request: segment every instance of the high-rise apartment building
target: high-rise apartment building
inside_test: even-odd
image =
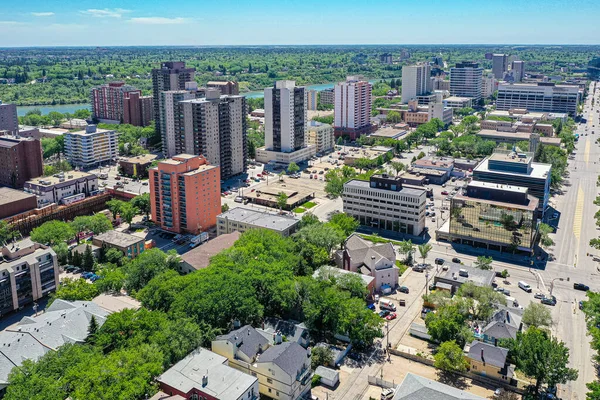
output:
[[[456,66],[450,69],[450,93],[452,96],[463,97],[468,97],[472,98],[474,103],[478,102],[482,98],[483,86],[482,80],[483,76],[483,69],[477,63],[471,62],[458,62]]]
[[[372,132],[371,116],[372,102],[372,85],[368,82],[357,76],[348,76],[345,82],[341,82],[335,85],[334,91],[335,99],[334,126],[336,136],[347,136],[353,140],[364,134],[368,134]]]
[[[504,78],[504,74],[508,71],[508,55],[504,54],[493,54],[492,61],[492,72],[495,78],[500,80]]]
[[[194,99],[197,95],[196,92],[187,90],[169,90],[159,92],[159,112],[156,118],[156,122],[160,121],[160,131],[162,135],[162,143],[163,153],[165,157],[171,157],[183,153],[182,143],[185,143],[184,126],[184,120],[180,118],[183,113],[181,101]]]
[[[497,109],[506,111],[517,108],[525,109],[533,111],[563,113],[567,113],[573,116],[576,114],[578,105],[580,100],[580,94],[579,87],[575,85],[558,85],[548,82],[540,82],[531,84],[520,83],[510,84],[503,83],[498,85],[498,94],[496,103]]]
[[[523,61],[513,61],[512,64],[511,69],[514,82],[520,82],[524,79],[525,75],[525,62]]]
[[[239,95],[239,86],[238,82],[234,81],[209,81],[206,85],[207,88],[219,89],[221,95]]]
[[[308,144],[316,146],[317,153],[329,152],[333,149],[334,145],[334,130],[332,126],[328,124],[317,122],[319,121],[310,121],[308,128]]]
[[[296,87],[294,81],[285,80],[276,82],[274,88],[266,88],[264,91],[265,115],[265,137],[266,149],[281,152],[291,152],[299,150],[305,146],[306,142],[306,124],[307,120],[306,113],[306,92],[304,87]]]
[[[94,125],[88,125],[84,131],[69,132],[65,134],[65,151],[67,159],[72,166],[82,168],[87,168],[99,165],[99,164],[115,160],[118,156],[118,144],[117,140],[118,134],[113,130],[99,129]]]
[[[156,130],[161,136],[163,143],[166,141],[165,134],[162,130],[163,124],[161,123],[160,102],[160,94],[162,91],[183,90],[186,88],[186,82],[194,81],[195,68],[185,68],[185,62],[163,62],[160,68],[152,69],[153,96],[153,100],[155,124]],[[163,145],[163,151],[166,155],[167,152]]]
[[[307,90],[307,110],[309,110],[313,111],[317,110],[318,102],[318,92],[315,90]]]
[[[433,82],[431,79],[431,67],[427,62],[422,64],[407,66],[403,66],[402,71],[402,94],[401,98],[403,104],[407,104],[412,99],[418,96],[427,94],[433,91]]]
[[[324,105],[334,105],[335,101],[334,88],[329,88],[331,89],[325,89],[319,92],[319,104]]]
[[[23,188],[26,181],[43,175],[43,166],[42,149],[40,140],[32,138],[25,138],[4,136],[0,138],[0,185],[19,189]]]
[[[11,134],[14,135],[18,133],[18,127],[17,108],[15,104],[3,104],[0,100],[0,131],[7,131]]]
[[[122,122],[125,124],[130,124],[136,126],[148,126],[153,119],[153,111],[152,104],[153,100],[152,96],[142,96],[140,91],[129,91],[123,93],[123,117]]]
[[[120,123],[124,122],[124,101],[125,93],[134,92],[141,97],[141,91],[130,85],[127,85],[123,82],[111,82],[91,89],[91,99],[90,97],[93,118],[101,122],[116,123]],[[128,114],[132,111],[128,109]]]
[[[216,225],[217,215],[221,214],[220,183],[220,175],[219,166],[210,165],[205,157],[186,154],[180,154],[170,159],[159,162],[157,167],[149,169],[151,212],[153,221],[163,229],[177,233],[188,232],[194,234],[210,229]]]
[[[218,89],[207,89],[205,98],[186,100],[180,101],[181,112],[178,125],[183,128],[180,134],[175,136],[175,149],[180,153],[203,155],[210,164],[219,166],[222,180],[228,179],[245,171],[247,166],[247,142],[246,138],[247,130],[246,121],[247,107],[245,97],[237,95],[221,95]]]

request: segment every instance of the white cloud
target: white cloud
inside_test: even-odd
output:
[[[183,24],[187,23],[191,21],[191,19],[187,18],[178,17],[174,18],[158,17],[136,17],[130,19],[129,22],[138,24],[159,25],[166,25]]]
[[[14,21],[9,21],[11,20],[6,21],[0,20],[0,26],[16,26],[25,25],[25,23],[24,22]]]
[[[38,17],[42,17],[53,16],[54,14],[54,12],[32,12],[31,15]]]
[[[121,18],[125,14],[131,12],[131,10],[129,10],[118,8],[113,9],[91,9],[79,11],[83,14],[101,18]]]

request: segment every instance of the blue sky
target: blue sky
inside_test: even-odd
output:
[[[533,44],[600,44],[600,0],[444,0],[168,0],[0,0],[0,47],[17,46],[209,45],[292,44],[450,44],[454,43]]]

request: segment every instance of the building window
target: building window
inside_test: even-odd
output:
[[[271,384],[273,383],[273,380],[271,378],[267,378],[267,382]]]

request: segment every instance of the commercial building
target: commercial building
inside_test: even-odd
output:
[[[238,82],[234,81],[209,81],[206,85],[207,88],[218,89],[221,95],[239,95],[239,86]]]
[[[130,91],[123,93],[123,124],[130,124],[136,126],[148,126],[154,118],[153,113],[153,96],[142,96],[140,91]]]
[[[494,271],[465,266],[466,265],[450,262],[444,262],[443,267],[447,268],[434,277],[434,284],[437,290],[444,290],[448,291],[453,295],[464,283],[469,282],[477,286],[491,288],[493,284],[495,276]]]
[[[487,140],[492,140],[499,144],[505,143],[512,147],[520,142],[527,141],[529,142],[529,146],[528,151],[534,153],[536,152],[540,144],[559,147],[561,146],[561,141],[560,137],[552,137],[540,136],[540,133],[513,131],[501,131],[485,129],[477,133],[478,136]]]
[[[311,120],[308,125],[308,145],[315,146],[316,153],[323,153],[330,152],[334,147],[334,130],[332,126],[328,124],[320,123],[320,122]]]
[[[436,77],[432,79],[432,89],[435,90],[450,91],[450,80],[446,80],[442,78]]]
[[[515,366],[507,362],[507,358],[509,350],[504,348],[478,341],[473,341],[470,345],[468,344],[465,348],[466,357],[469,363],[469,372],[508,383],[511,383],[514,377]]]
[[[112,123],[124,123],[125,110],[127,110],[128,120],[130,121],[133,119],[139,121],[139,96],[141,96],[141,91],[130,85],[127,85],[123,82],[111,82],[91,89],[90,101],[92,110],[92,117],[99,122]],[[133,102],[128,94],[128,100],[127,109],[125,109],[124,104],[125,93],[133,92],[138,101],[138,105]]]
[[[68,171],[46,177],[42,177],[32,180],[27,181],[24,186],[24,191],[33,194],[37,197],[37,207],[41,208],[53,203],[57,204],[69,204],[94,194],[98,191],[98,177],[94,174],[88,173],[81,171]]]
[[[431,79],[431,66],[427,63],[422,63],[422,64],[402,66],[402,92],[401,99],[403,104],[407,104],[409,100],[416,98],[418,96],[427,94],[433,92],[433,83]]]
[[[143,178],[148,177],[148,170],[151,166],[153,162],[157,159],[157,156],[153,154],[144,154],[138,156],[123,158],[120,159],[118,163],[121,170],[121,174],[127,176],[135,177],[139,177]]]
[[[346,81],[336,84],[334,89],[335,97],[334,127],[336,136],[346,136],[353,140],[364,134],[368,134],[372,132],[371,116],[372,102],[372,85],[368,82],[357,76],[348,76]]]
[[[498,87],[498,81],[494,76],[493,74],[488,74],[487,76],[482,78],[483,89],[482,94],[483,98],[488,98],[492,96],[497,89]]]
[[[214,256],[227,249],[231,248],[241,235],[239,231],[234,231],[227,234],[222,234],[192,249],[181,256],[181,262],[178,271],[183,274],[185,274],[208,267],[210,263],[210,259]]]
[[[497,150],[493,155],[484,159],[473,171],[473,179],[478,181],[509,185],[517,187],[524,187],[529,189],[527,193],[535,197],[539,200],[538,210],[545,210],[548,204],[550,194],[551,164],[546,164],[533,162],[533,153],[518,153],[511,151],[507,151]]]
[[[508,70],[508,55],[504,54],[493,54],[492,59],[492,72],[495,78],[500,80],[504,79],[504,75]]]
[[[484,398],[442,383],[419,376],[409,372],[406,375],[402,383],[396,388],[393,400],[435,399],[436,400],[484,400]]]
[[[117,140],[118,134],[113,130],[99,129],[94,125],[88,125],[84,131],[69,132],[65,134],[65,151],[67,159],[72,166],[82,168],[88,168],[99,165],[99,164],[116,160],[118,156],[118,144]]]
[[[473,99],[469,97],[450,96],[443,100],[444,106],[449,108],[458,109],[462,108],[471,107],[473,106]]]
[[[227,358],[230,366],[257,378],[259,383],[259,391],[261,395],[280,400],[295,400],[302,397],[309,390],[312,376],[310,351],[295,342],[283,342],[282,334],[276,335],[275,344],[271,345],[271,341],[267,339],[251,326],[247,325],[226,334],[218,336],[212,342],[212,351]]]
[[[225,212],[217,216],[217,235],[229,234],[235,231],[242,233],[251,229],[268,229],[276,232],[283,236],[289,236],[297,230],[300,222],[298,218],[259,211],[240,207],[236,207]]]
[[[5,187],[0,187],[0,220],[9,217],[35,209],[37,206],[37,200],[36,196],[19,190],[12,189]]]
[[[230,367],[227,358],[206,349],[198,348],[156,378],[160,390],[168,396],[182,396],[179,398],[192,399],[245,400],[257,400],[259,396],[259,390],[258,379],[251,375]]]
[[[453,117],[453,108],[448,106],[442,101],[438,101],[429,103],[427,111],[428,113],[428,122],[435,118],[436,118],[442,121],[444,125],[448,125],[448,124],[452,123]],[[438,100],[442,96],[438,95]]]
[[[153,221],[163,229],[173,232],[189,232],[195,234],[215,226],[217,215],[221,212],[220,185],[220,170],[218,166],[210,165],[204,157],[185,154],[181,154],[170,159],[159,162],[157,167],[149,169],[151,213]]]
[[[163,130],[162,117],[160,106],[161,98],[160,93],[164,91],[183,90],[186,88],[186,82],[194,82],[195,68],[186,68],[184,62],[163,62],[160,68],[152,69],[153,99],[153,105],[156,131],[160,134],[163,141],[163,155],[170,156],[174,154],[169,154],[164,145],[166,141],[165,134]]]
[[[450,69],[450,94],[453,96],[473,98],[473,102],[477,103],[482,98],[483,90],[483,69],[477,63],[471,62],[461,62],[456,64],[456,66]]]
[[[334,105],[335,101],[334,87],[329,89],[325,89],[319,92],[319,104],[324,105]]]
[[[425,229],[425,218],[426,190],[418,188],[403,187],[401,179],[382,174],[372,176],[369,181],[365,181],[353,179],[345,183],[342,195],[343,205],[343,212],[357,219],[361,225],[382,230],[386,230],[414,235],[418,235]]]
[[[56,254],[51,247],[34,242],[28,238],[4,245],[1,250],[3,259],[0,263],[0,316],[30,304],[54,291],[58,285],[59,279],[58,263]]]
[[[92,242],[93,245],[99,247],[114,248],[122,252],[125,257],[134,258],[141,254],[144,250],[145,240],[144,238],[118,231],[112,230],[94,236]]]
[[[514,82],[521,82],[525,77],[525,62],[523,61],[513,61],[512,64],[511,71]]]
[[[573,116],[577,113],[577,109],[580,99],[580,91],[578,86],[574,85],[558,85],[554,83],[541,82],[534,84],[519,83],[513,84],[502,83],[498,87],[498,94],[496,104],[498,110],[525,109],[533,111],[566,113]]]
[[[406,128],[384,127],[385,128],[380,128],[372,134],[371,133],[370,137],[380,139],[401,139],[404,135],[408,134],[408,130]]]
[[[313,89],[314,90],[307,90],[307,110],[309,110],[313,111],[317,110],[318,102],[318,93],[317,91]]]
[[[0,131],[8,131],[8,133],[12,135],[16,135],[19,129],[18,125],[17,108],[15,104],[5,104],[0,101]]]
[[[369,148],[352,148],[348,154],[344,158],[344,164],[351,166],[355,165],[358,160],[363,159],[367,159],[373,161],[377,161],[380,157],[382,158],[386,157],[391,158],[393,153],[393,148],[389,147],[381,146],[373,146]]]
[[[210,164],[220,166],[221,179],[226,180],[246,171],[248,158],[246,116],[247,107],[245,97],[237,95],[221,95],[217,89],[207,89],[205,98],[180,101],[180,110],[183,112],[174,118],[180,120],[174,124],[182,128],[175,137],[175,150],[177,154],[191,154],[204,156]],[[168,147],[172,147],[169,142]]]
[[[2,136],[0,139],[0,185],[18,189],[23,187],[26,181],[43,175],[43,163],[41,142],[37,139],[16,137]]]
[[[411,164],[415,167],[425,169],[429,169],[442,171],[449,177],[454,168],[454,161],[452,158],[429,156],[417,160]]]
[[[458,194],[451,200],[450,211],[449,240],[455,242],[476,247],[483,247],[490,250],[515,252],[513,251],[531,252],[534,247],[537,235],[538,215],[537,211],[539,200],[535,197],[529,194],[529,190],[525,187],[479,181],[475,180],[469,183],[464,194]]]
[[[275,163],[289,165],[291,162],[298,163],[305,161],[316,155],[317,150],[315,145],[306,145],[308,146],[292,152],[284,152],[269,150],[264,147],[256,148],[256,161],[263,163]]]

